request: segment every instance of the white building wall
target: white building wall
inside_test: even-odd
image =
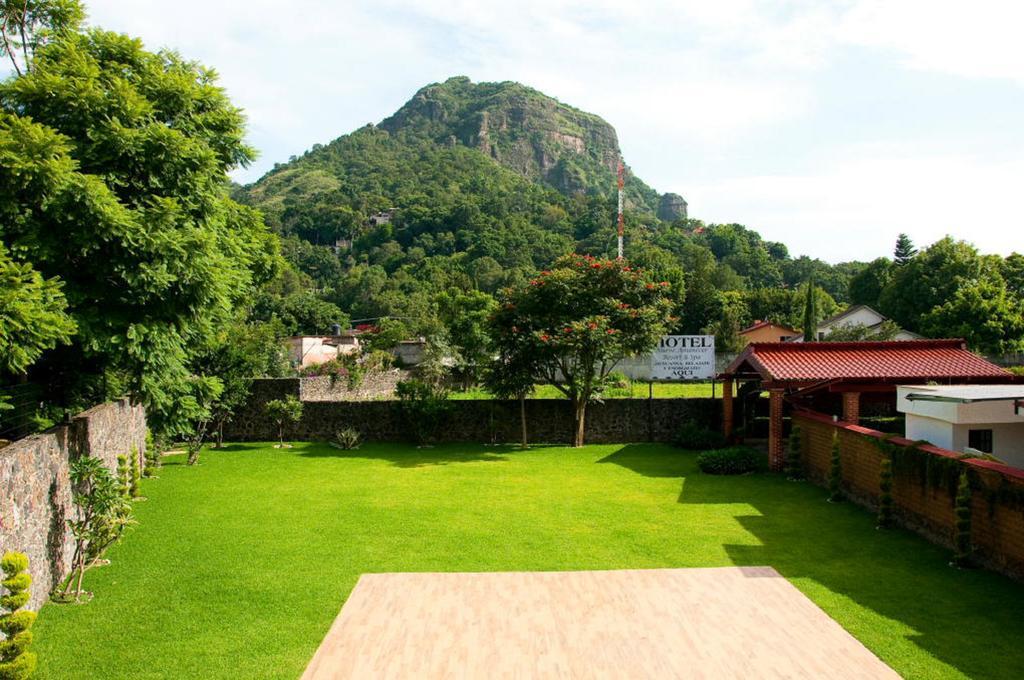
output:
[[[955,445],[954,426],[949,422],[935,418],[907,413],[905,423],[906,438],[915,441],[924,440],[936,446],[952,450],[962,450]]]

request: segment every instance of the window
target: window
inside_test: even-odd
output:
[[[992,453],[993,449],[993,434],[991,429],[975,430],[971,429],[968,433],[968,447],[987,453]]]

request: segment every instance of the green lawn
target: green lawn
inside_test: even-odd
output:
[[[721,397],[722,384],[715,384],[713,389],[711,382],[700,382],[696,383],[653,383],[653,398],[688,398]],[[605,394],[604,398],[649,398],[649,383],[631,382],[629,387],[612,389]],[[458,400],[485,400],[495,398],[483,388],[474,388],[469,390],[451,393],[450,398]],[[551,384],[536,385],[533,394],[528,398],[535,399],[562,399],[566,397]]]
[[[305,444],[284,452],[260,445],[232,445],[222,452],[204,452],[201,467],[189,468],[176,459],[142,487],[149,500],[136,505],[139,523],[110,554],[112,565],[89,572],[86,585],[97,594],[87,606],[46,605],[35,628],[41,678],[297,678],[362,572],[407,571],[569,570],[742,565],[772,565],[898,672],[911,677],[1019,677],[1024,664],[1024,586],[986,571],[957,571],[946,565],[950,554],[905,531],[876,531],[872,515],[849,504],[826,504],[824,490],[769,474],[730,478],[705,476],[696,470],[694,454],[656,445],[591,446],[577,450],[549,447],[528,451],[459,444],[421,450],[395,445],[372,445],[347,453],[323,445]]]

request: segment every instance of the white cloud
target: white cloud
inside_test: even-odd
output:
[[[971,241],[985,252],[1024,252],[1024,215],[1019,208],[1020,178],[1024,176],[1024,159],[992,163],[970,155],[943,155],[924,153],[900,153],[899,148],[887,155],[867,155],[854,148],[818,173],[802,175],[741,176],[694,187],[691,202],[700,202],[709,221],[736,221],[756,227],[766,239],[783,241],[796,253],[810,253],[828,260],[870,259],[887,254],[898,233],[906,232],[920,245],[930,244],[948,234]]]

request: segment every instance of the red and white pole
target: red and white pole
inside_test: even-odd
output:
[[[623,166],[621,157],[618,162],[617,171],[618,199],[617,231],[618,237],[618,259],[623,259],[624,253],[624,245],[623,241],[624,237],[623,196],[624,181],[623,174]]]

